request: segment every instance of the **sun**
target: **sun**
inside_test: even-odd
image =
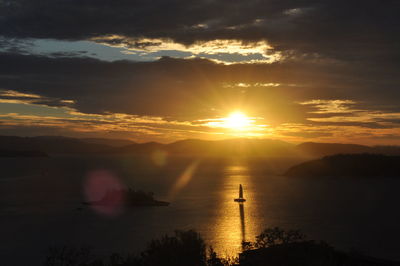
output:
[[[249,126],[252,122],[251,118],[247,117],[245,114],[240,111],[237,111],[230,113],[228,117],[227,116],[224,122],[226,127],[232,129],[237,130],[241,130]]]

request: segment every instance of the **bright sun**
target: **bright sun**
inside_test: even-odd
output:
[[[248,117],[243,113],[239,111],[234,111],[236,112],[232,112],[225,120],[225,124],[227,128],[229,128],[237,130],[243,129],[251,124],[251,118]]]

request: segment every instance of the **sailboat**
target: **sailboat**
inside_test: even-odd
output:
[[[244,202],[247,200],[243,198],[243,189],[241,184],[240,183],[239,190],[239,198],[234,199],[235,202],[240,202],[238,203]]]

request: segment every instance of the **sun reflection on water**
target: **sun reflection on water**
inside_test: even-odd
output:
[[[253,182],[247,166],[244,162],[239,164],[229,165],[225,169],[220,190],[221,191],[217,206],[219,215],[215,223],[214,237],[215,241],[213,244],[217,252],[223,256],[234,256],[241,251],[241,245],[242,241],[253,241],[256,234],[252,218],[256,212],[255,205],[253,202],[254,198],[253,194],[254,188]],[[247,201],[243,203],[234,202],[234,199],[238,197],[239,184],[242,184],[244,192],[244,197]]]

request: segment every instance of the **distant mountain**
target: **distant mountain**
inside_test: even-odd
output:
[[[361,154],[365,153],[376,154],[392,155],[396,155],[400,156],[400,146],[370,146],[354,144],[328,143],[324,143],[306,142],[296,146],[293,152],[302,157],[314,158],[318,158],[331,155],[340,154]]]
[[[84,141],[86,143],[96,144],[107,145],[113,147],[121,147],[129,145],[136,144],[136,142],[130,140],[122,139],[117,139],[99,138],[81,138],[80,140]]]
[[[184,140],[175,142],[167,145],[166,150],[170,153],[174,154],[189,155],[212,156],[287,156],[292,153],[293,145],[279,140],[261,139],[231,139],[215,141],[211,141],[192,139],[190,140]]]
[[[286,172],[285,176],[300,177],[344,176],[365,177],[400,177],[400,156],[390,156],[374,154],[338,154],[340,155],[329,156],[316,160],[308,161],[292,167]]]
[[[159,143],[155,142],[148,142],[146,143],[136,143],[112,149],[108,152],[116,154],[121,153],[130,153],[145,154],[160,150],[165,150],[166,145],[164,144]]]
[[[391,155],[395,155],[400,156],[400,147],[398,146],[374,146],[374,152],[380,154]]]
[[[5,150],[21,151],[32,150],[38,150],[47,153],[62,153],[66,154],[75,153],[98,153],[108,151],[113,147],[107,145],[90,143],[84,141],[79,139],[57,136],[48,136],[28,137],[6,136],[0,136],[0,149]]]
[[[48,156],[45,152],[39,151],[25,150],[21,151],[15,150],[0,150],[0,157],[46,157]]]
[[[316,157],[320,157],[337,154],[344,154],[375,153],[374,147],[367,146],[354,144],[350,144],[328,143],[322,143],[306,142],[296,146],[295,150],[299,153],[305,156]]]
[[[329,155],[340,154],[375,153],[391,155],[400,155],[400,147],[394,146],[378,146],[374,147],[352,144],[326,143],[314,143],[310,142],[294,145],[280,140],[264,139],[244,139],[244,138],[213,141],[194,139],[183,140],[168,144],[163,144],[155,142],[141,143],[136,143],[130,140],[116,139],[88,138],[73,138],[58,136],[21,137],[11,136],[0,136],[0,150],[9,150],[22,151],[33,150],[42,151],[49,154],[57,153],[60,154],[76,154],[93,153],[116,154],[150,154],[159,151],[164,151],[171,155],[194,156],[231,157],[239,156],[243,157],[247,156],[254,157],[287,157],[309,159],[318,158]]]
[[[187,139],[168,144],[162,144],[153,142],[140,144],[133,144],[112,150],[115,153],[149,153],[160,150],[176,155],[199,156],[250,156],[261,157],[265,156],[270,157],[284,157],[319,158],[325,156],[339,154],[353,154],[372,153],[392,155],[400,155],[400,147],[395,146],[391,147],[381,146],[373,147],[354,144],[326,143],[314,143],[310,142],[294,145],[280,140],[264,139],[230,139],[213,141],[194,139]]]
[[[113,149],[109,152],[114,153],[151,154],[150,153],[158,151],[163,151],[173,155],[210,157],[241,156],[291,156],[294,145],[279,140],[259,139],[233,139],[213,141],[194,139],[187,139],[168,144],[162,144],[153,142],[138,144],[133,144]]]

